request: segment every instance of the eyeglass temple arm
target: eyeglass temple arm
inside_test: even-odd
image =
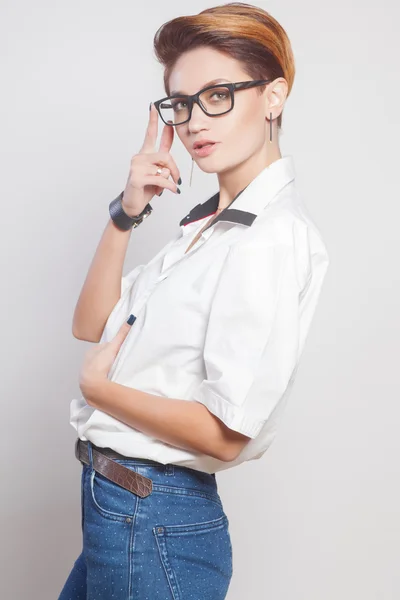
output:
[[[239,83],[233,84],[234,89],[238,90],[241,89],[245,89],[253,87],[267,83],[273,80],[269,79],[266,79],[268,80],[257,80],[245,82],[241,82]]]

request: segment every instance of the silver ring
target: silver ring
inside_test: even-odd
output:
[[[162,168],[158,167],[157,170],[156,174],[160,175],[162,172]]]

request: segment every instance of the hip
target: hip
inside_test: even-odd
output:
[[[93,460],[82,466],[81,486],[83,550],[88,572],[88,585],[96,587],[101,579],[103,587],[110,584],[105,576],[122,569],[121,577],[129,582],[131,589],[138,590],[145,582],[154,588],[155,598],[157,586],[171,590],[173,600],[187,597],[195,588],[199,598],[210,599],[224,598],[232,576],[232,547],[228,520],[219,494],[215,475],[171,464],[164,464],[138,458],[112,458],[113,462],[126,468],[135,476],[142,476],[151,481],[151,493],[141,496],[110,480],[94,468]]]

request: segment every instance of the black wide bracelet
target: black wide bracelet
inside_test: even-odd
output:
[[[109,205],[109,210],[110,216],[113,221],[117,227],[121,230],[126,231],[130,229],[138,226],[153,210],[149,202],[140,214],[136,216],[132,217],[126,214],[122,206],[122,200],[124,192],[123,190]]]

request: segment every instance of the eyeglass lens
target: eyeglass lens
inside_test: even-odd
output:
[[[209,89],[201,93],[199,99],[204,110],[211,115],[217,115],[229,111],[232,107],[232,101],[229,88],[222,86],[217,86]],[[165,99],[160,105],[160,110],[162,118],[166,123],[169,119],[176,125],[186,121],[189,117],[189,104],[186,96],[181,98],[177,97]]]

